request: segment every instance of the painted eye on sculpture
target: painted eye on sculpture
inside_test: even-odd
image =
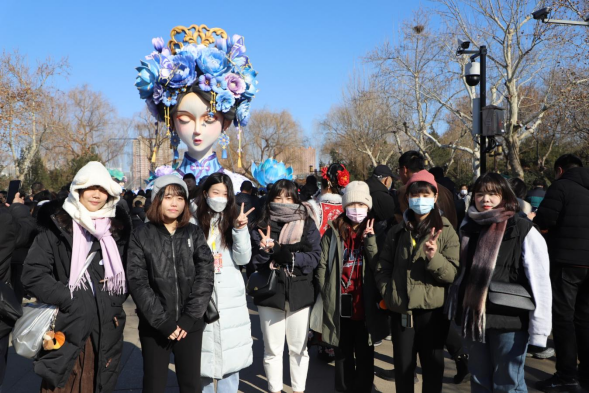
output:
[[[184,124],[188,124],[193,120],[189,117],[184,115],[182,116],[178,116],[177,119],[179,122],[181,124],[186,125]]]

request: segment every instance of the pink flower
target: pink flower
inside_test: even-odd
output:
[[[227,88],[235,98],[240,98],[241,94],[245,92],[246,85],[244,80],[238,75],[233,73],[230,73],[225,76],[225,80],[227,83]]]

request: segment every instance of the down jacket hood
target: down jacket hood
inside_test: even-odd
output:
[[[566,179],[577,183],[587,189],[589,189],[589,168],[579,167],[575,167],[577,168],[572,168],[567,171],[563,174],[559,180]]]

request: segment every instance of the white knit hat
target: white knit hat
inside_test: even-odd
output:
[[[372,209],[372,199],[368,185],[364,182],[360,181],[353,181],[346,186],[342,200],[342,205],[344,208],[348,205],[354,203],[362,203],[368,206],[369,209]]]
[[[77,222],[94,235],[94,228],[91,219],[107,217],[115,217],[116,213],[116,205],[119,200],[122,189],[118,183],[112,180],[111,176],[106,168],[100,162],[92,161],[88,163],[77,172],[70,186],[70,193],[63,206],[64,210]],[[92,186],[100,186],[111,196],[104,206],[97,212],[89,212],[80,202],[79,195],[79,191]]]

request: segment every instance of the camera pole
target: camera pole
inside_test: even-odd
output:
[[[483,132],[483,109],[486,105],[486,61],[487,49],[485,45],[481,45],[479,53],[480,53],[480,71],[481,75],[480,86],[480,114],[479,118],[480,143],[480,174],[482,175],[487,172],[487,139]]]

